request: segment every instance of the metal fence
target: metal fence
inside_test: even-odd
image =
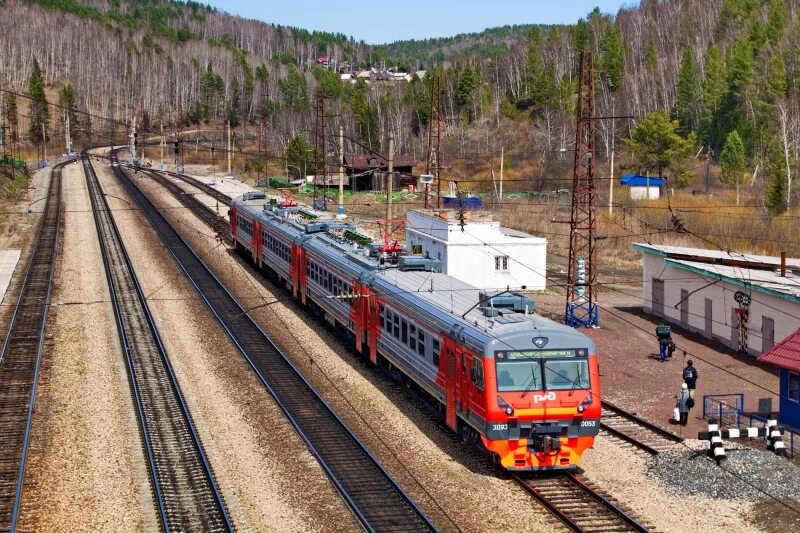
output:
[[[703,418],[708,419],[712,418],[718,421],[721,429],[727,427],[737,428],[742,426],[749,427],[766,427],[769,417],[755,413],[748,413],[744,411],[744,394],[728,394],[726,395],[703,395]],[[779,426],[783,434],[783,440],[790,457],[794,459],[800,458],[800,430],[783,426]]]
[[[729,394],[725,395],[703,395],[703,419],[714,418],[719,422],[720,427],[738,427],[741,421],[741,414],[744,410],[744,394]]]

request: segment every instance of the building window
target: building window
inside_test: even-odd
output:
[[[789,372],[788,375],[788,398],[794,401],[800,402],[800,374],[793,373]]]
[[[508,271],[509,260],[509,256],[495,256],[495,267],[496,271]]]
[[[421,244],[413,244],[412,247],[412,254],[415,255],[422,255],[423,253],[423,248]]]

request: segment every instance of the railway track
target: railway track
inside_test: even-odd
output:
[[[560,472],[550,475],[513,475],[514,480],[518,483],[553,514],[574,531],[590,533],[601,532],[646,532],[650,531],[647,525],[638,520],[608,497],[599,492],[579,475],[568,472]]]
[[[24,279],[0,356],[0,531],[15,531],[18,520],[38,377],[45,339],[44,335],[50,301],[60,222],[61,191],[62,185],[61,172],[65,162],[53,167],[44,212],[26,269]]]
[[[83,163],[114,311],[139,421],[155,499],[163,529],[167,531],[233,531],[233,527],[167,357],[138,281],[89,158],[84,155]]]
[[[601,429],[618,438],[652,455],[668,449],[676,443],[684,441],[680,437],[604,400],[602,404]]]
[[[608,497],[598,492],[578,475],[566,473],[553,476],[539,477],[528,477],[514,476],[515,480],[520,484],[561,521],[576,531],[594,532],[639,531],[649,531],[648,527],[633,517]],[[610,404],[604,412],[604,416],[612,417],[608,431],[640,447],[655,446],[658,439],[665,440],[670,437],[680,438]],[[167,179],[161,177],[156,179],[211,227],[210,217],[215,216],[211,209],[193,196],[189,195]],[[223,194],[198,181],[190,178],[186,182],[204,190],[209,189],[217,194]],[[227,205],[231,204],[227,195],[223,201]],[[641,422],[641,427],[633,422]]]
[[[168,190],[171,194],[215,231],[219,238],[224,239],[230,243],[228,223],[225,218],[216,213],[208,206],[204,204],[193,195],[180,188],[169,176],[174,176],[174,174],[147,170],[141,170],[140,173],[151,177]],[[214,192],[221,195],[221,193],[203,184],[201,184]],[[229,205],[230,200],[226,197],[227,203],[224,205]],[[192,185],[198,187],[192,179]]]
[[[124,172],[118,167],[114,167],[116,176],[153,226],[177,262],[243,355],[255,373],[276,401],[355,516],[368,531],[436,531],[434,526],[311,386],[283,353],[248,315],[227,290]],[[198,201],[190,195],[184,195]]]

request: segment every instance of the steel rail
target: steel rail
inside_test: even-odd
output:
[[[61,187],[62,183],[61,174],[63,166],[73,161],[65,161],[54,166],[51,172],[47,198],[43,215],[26,269],[24,278],[0,355],[0,468],[0,530],[16,531],[19,515],[38,381],[44,344],[44,335],[48,316],[60,226]],[[24,429],[20,434],[20,428],[24,423]]]
[[[601,525],[593,528],[589,525],[581,525],[581,521],[603,520],[603,516],[587,517],[582,513],[578,516],[574,516],[575,513],[565,509],[567,503],[573,503],[581,496],[586,495],[604,512],[608,512],[619,520],[621,529],[615,530],[649,533],[650,529],[622,509],[615,503],[580,479],[576,474],[566,471],[562,471],[548,478],[537,478],[536,474],[524,477],[517,474],[512,474],[512,478],[532,495],[537,500],[572,530],[581,533],[589,533],[595,531],[612,531],[609,524]],[[571,485],[580,491],[579,495],[567,502],[555,502],[549,497],[535,484],[537,479],[555,479],[567,479]]]
[[[83,162],[107,279],[119,335],[125,354],[126,364],[148,463],[148,467],[162,526],[165,531],[184,530],[200,527],[205,531],[233,531],[234,528],[174,373],[129,256],[91,163],[84,154]]]
[[[251,318],[214,274],[130,178],[118,166],[113,168],[117,177],[159,235],[167,248],[260,380],[267,389],[358,520],[367,531],[437,531],[432,523],[346,425],[273,341]]]
[[[671,443],[678,443],[683,441],[683,438],[615,405],[603,400],[602,407],[610,411],[614,414],[645,429],[646,430]],[[657,455],[659,450],[645,442],[635,435],[628,433],[605,422],[601,420],[600,426],[602,430],[639,448],[652,455]]]

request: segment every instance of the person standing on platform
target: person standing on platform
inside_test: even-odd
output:
[[[698,373],[696,369],[693,365],[693,361],[688,359],[686,366],[683,371],[683,378],[686,385],[687,385],[690,397],[693,399],[695,398],[695,394],[696,384],[698,377]]]
[[[679,412],[679,423],[684,426],[686,426],[688,421],[689,407],[688,402],[690,399],[687,383],[682,383],[681,390],[677,397],[677,405]]]
[[[668,350],[669,346],[672,341],[671,336],[671,328],[668,326],[663,324],[656,327],[656,332],[659,344],[659,353],[660,361],[663,362],[667,359],[668,355]]]

